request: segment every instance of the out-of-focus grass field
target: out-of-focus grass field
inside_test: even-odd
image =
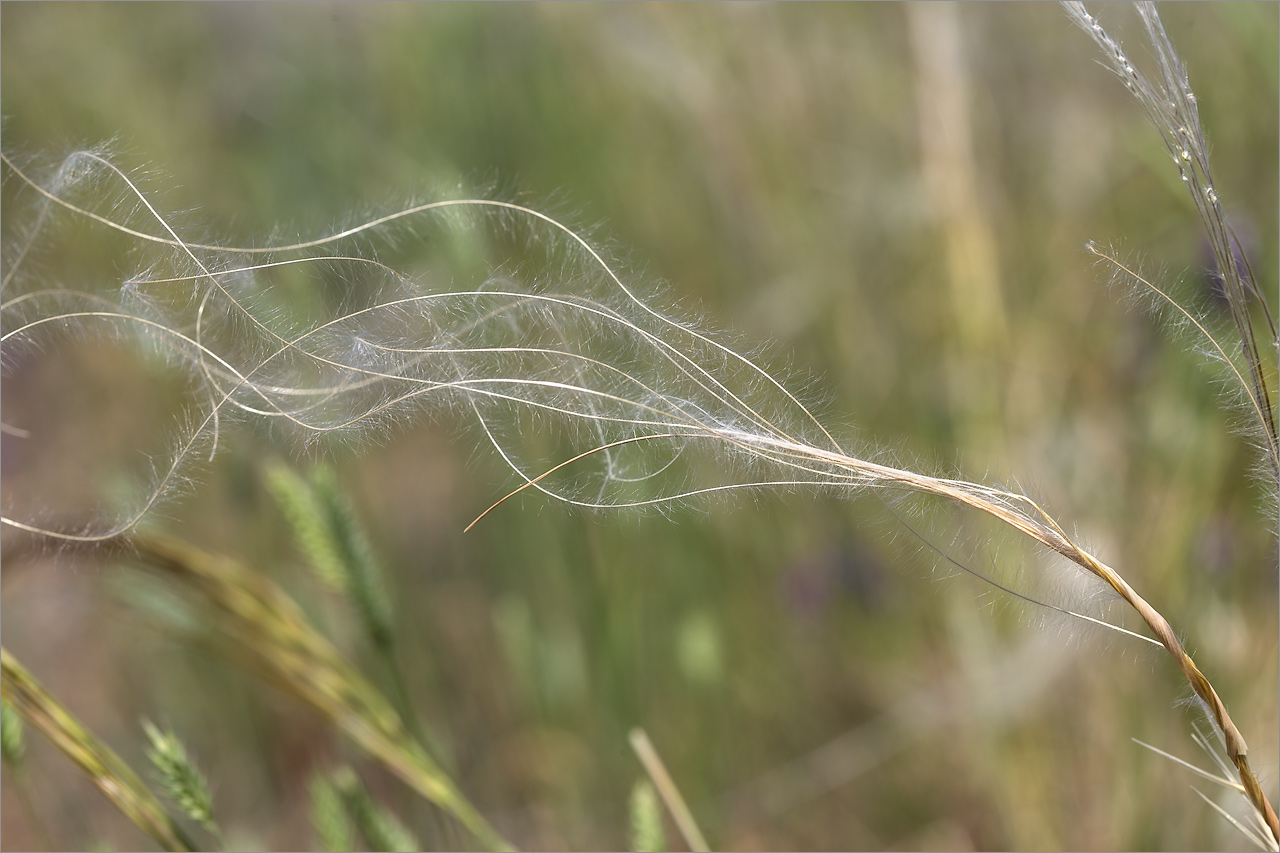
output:
[[[159,207],[233,245],[316,236],[437,186],[492,184],[594,224],[671,297],[747,344],[767,344],[767,363],[818,392],[832,427],[932,469],[1024,485],[1169,618],[1231,709],[1270,797],[1278,791],[1276,511],[1248,475],[1252,459],[1195,348],[1123,298],[1082,249],[1092,239],[1191,291],[1209,286],[1203,231],[1154,129],[1057,5],[149,4],[4,4],[0,92],[5,150],[54,156],[114,137],[120,166],[155,168]],[[1130,742],[1136,737],[1199,763],[1185,683],[1168,657],[1134,642],[1037,630],[1028,610],[945,570],[873,500],[789,493],[738,496],[661,515],[583,514],[534,496],[508,503],[467,534],[463,527],[515,484],[490,449],[446,423],[408,424],[377,445],[299,454],[251,428],[231,433],[188,497],[164,508],[164,529],[265,570],[295,595],[351,659],[363,661],[351,611],[312,579],[263,483],[268,460],[331,461],[390,574],[413,702],[441,738],[447,766],[476,806],[515,844],[529,848],[620,848],[627,843],[627,797],[641,770],[626,741],[631,726],[647,730],[715,848],[986,849],[1231,849],[1245,842],[1190,791],[1193,776]],[[136,769],[145,770],[140,717],[172,725],[210,777],[230,848],[309,847],[307,783],[312,772],[343,760],[431,847],[467,847],[473,840],[291,699],[235,669],[211,648],[179,642],[115,561],[87,552],[35,548],[5,539],[3,644]],[[4,506],[68,513],[113,499],[103,459],[163,452],[180,388],[125,350],[67,346],[4,376],[3,417],[34,437],[3,436]],[[1267,294],[1276,291],[1280,6],[1190,3],[1160,9],[1188,68],[1215,157],[1215,180]],[[150,843],[34,732],[28,735],[35,802],[60,846],[129,849]],[[981,566],[1036,557],[1020,543],[943,508],[925,521],[937,541]],[[38,845],[8,777],[3,788],[4,849]],[[1147,59],[1131,9],[1096,9],[1139,61]],[[109,283],[132,272],[85,265],[84,275]]]

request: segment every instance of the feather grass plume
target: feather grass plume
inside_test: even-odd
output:
[[[1199,118],[1199,105],[1184,67],[1168,36],[1153,3],[1140,1],[1136,6],[1158,65],[1158,76],[1148,77],[1133,63],[1123,49],[1081,2],[1064,2],[1068,15],[1100,46],[1110,68],[1143,106],[1163,141],[1205,229],[1222,282],[1223,292],[1238,339],[1238,354],[1221,345],[1201,322],[1167,293],[1091,243],[1089,250],[1182,315],[1208,340],[1214,356],[1223,360],[1234,374],[1247,398],[1247,404],[1272,491],[1280,478],[1280,452],[1275,394],[1269,383],[1263,352],[1274,358],[1278,331],[1272,310],[1245,255],[1237,249],[1241,244],[1228,218],[1213,179],[1207,138]],[[1260,324],[1266,333],[1266,343],[1259,343],[1254,312],[1262,314]]]
[[[523,205],[467,198],[421,205],[323,239],[265,250],[184,243],[139,193],[139,204],[160,226],[154,234],[77,206],[30,178],[6,158],[4,163],[42,199],[70,215],[130,236],[154,256],[149,275],[126,282],[130,293],[146,293],[147,311],[65,310],[64,292],[35,289],[6,299],[5,355],[58,325],[103,323],[132,329],[170,346],[210,404],[191,415],[192,424],[154,489],[137,508],[107,530],[69,533],[4,515],[6,525],[71,542],[102,541],[128,534],[179,480],[198,448],[214,446],[232,418],[255,416],[283,425],[309,440],[383,427],[403,416],[447,411],[471,418],[521,483],[476,520],[522,492],[535,491],[584,509],[662,507],[697,497],[745,489],[810,487],[850,494],[867,490],[934,496],[986,514],[1071,562],[1130,605],[1176,662],[1213,715],[1260,809],[1266,802],[1247,764],[1245,743],[1219,698],[1164,619],[1121,575],[1085,549],[1035,500],[1019,492],[966,480],[928,475],[848,451],[777,378],[700,328],[650,307],[592,244],[558,221]],[[518,247],[522,265],[497,266],[469,289],[433,290],[377,261],[350,255],[342,248],[355,238],[409,219],[424,242],[463,221],[490,243]],[[340,276],[364,302],[311,327],[261,307],[272,277],[284,269],[314,277]],[[80,153],[70,159],[86,158],[137,192],[128,177],[94,153]],[[1094,617],[1015,593],[1087,620]]]
[[[0,306],[4,369],[27,348],[54,346],[66,335],[140,341],[186,376],[191,402],[173,450],[139,500],[110,519],[57,523],[40,517],[33,500],[6,504],[1,521],[9,527],[58,541],[92,543],[128,536],[214,452],[233,423],[261,422],[302,443],[379,440],[405,420],[427,417],[468,423],[511,471],[515,487],[475,521],[519,495],[535,493],[581,508],[663,508],[739,490],[820,488],[840,494],[925,495],[981,512],[1078,567],[1093,588],[1123,599],[1172,658],[1210,712],[1247,794],[1278,839],[1280,827],[1248,764],[1247,747],[1217,693],[1186,651],[1168,621],[1115,570],[1089,551],[1031,496],[1014,489],[925,473],[842,441],[758,359],[699,324],[657,305],[602,247],[562,221],[519,202],[485,198],[448,198],[421,203],[314,240],[264,247],[234,247],[190,238],[131,176],[99,151],[81,151],[44,177],[4,154],[0,160],[32,209],[6,243]],[[1274,345],[1276,327],[1247,263],[1237,261],[1232,234],[1213,184],[1194,97],[1153,8],[1140,7],[1160,61],[1161,84],[1150,84],[1081,5],[1067,8],[1101,46],[1157,124],[1210,232],[1240,338],[1240,355],[1219,348],[1227,362],[1237,363],[1273,482],[1280,467],[1274,401],[1251,317],[1260,310]],[[148,559],[208,587],[246,637],[280,624],[297,633],[262,597],[248,610],[227,591],[250,582],[227,584],[213,564],[148,540]],[[126,279],[78,286],[44,277],[42,263],[85,234],[117,242],[137,273]],[[992,581],[1029,602],[1097,622],[1070,603],[1039,600]],[[423,251],[412,267],[390,263],[396,246],[410,240]],[[328,677],[338,670],[328,654],[308,649],[318,673]],[[335,714],[334,696],[314,695],[311,701]],[[295,291],[308,295],[302,307],[281,296]]]
[[[1199,118],[1199,106],[1187,75],[1152,2],[1136,4],[1160,71],[1153,79],[1143,74],[1094,16],[1079,2],[1065,2],[1065,8],[1072,19],[1101,47],[1108,64],[1142,105],[1157,128],[1204,225],[1223,283],[1224,292],[1238,338],[1238,354],[1208,331],[1206,324],[1162,289],[1108,253],[1090,243],[1089,250],[1125,276],[1171,306],[1208,341],[1211,355],[1224,363],[1244,393],[1263,459],[1269,491],[1274,495],[1280,480],[1280,457],[1274,389],[1270,388],[1264,351],[1273,355],[1277,350],[1277,327],[1266,297],[1260,291],[1246,257],[1237,251],[1239,241],[1229,222],[1213,180],[1206,137]],[[1236,770],[1243,792],[1276,843],[1280,841],[1280,822],[1248,762],[1248,748],[1219,697],[1158,614],[1142,614],[1173,657],[1220,732],[1226,752]],[[1259,344],[1255,330],[1254,312],[1263,314],[1261,323],[1268,337],[1266,347]],[[1142,613],[1139,601],[1126,598]]]

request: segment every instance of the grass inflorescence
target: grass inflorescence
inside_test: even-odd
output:
[[[283,463],[268,470],[269,487],[300,548],[321,580],[351,600],[371,645],[387,666],[391,703],[321,636],[281,588],[238,562],[144,529],[162,507],[195,484],[222,448],[248,424],[301,449],[382,442],[403,425],[426,419],[461,424],[509,470],[512,486],[467,526],[501,525],[509,503],[535,493],[581,510],[664,510],[739,492],[818,491],[844,498],[870,492],[940,559],[1014,600],[1167,652],[1214,726],[1252,819],[1242,829],[1264,847],[1280,844],[1280,824],[1249,760],[1247,741],[1179,633],[1130,580],[1024,489],[923,471],[833,430],[778,373],[707,323],[658,304],[649,286],[584,231],[521,201],[458,194],[406,207],[317,238],[240,247],[192,236],[139,179],[105,151],[85,149],[46,170],[1,154],[6,179],[26,208],[5,238],[0,345],[6,372],[36,353],[79,342],[135,345],[183,382],[185,404],[167,456],[157,455],[144,473],[130,467],[115,504],[82,517],[7,496],[2,521],[11,533],[54,543],[89,545],[125,541],[137,561],[201,601],[240,662],[299,699],[492,849],[508,845],[434,758],[412,707],[395,640],[393,599],[351,502],[326,468],[306,480]],[[1224,365],[1259,450],[1261,478],[1273,500],[1280,468],[1274,363],[1276,322],[1217,193],[1195,95],[1153,5],[1138,6],[1160,72],[1152,83],[1082,4],[1067,3],[1068,13],[1092,38],[1155,123],[1204,225],[1229,311],[1232,340],[1156,281],[1092,242],[1088,249],[1121,278],[1173,308]],[[1072,582],[1023,585],[993,564],[989,571],[956,559],[913,526],[919,497],[980,513],[1043,551],[1035,570]],[[372,801],[351,770],[312,783],[314,821],[327,846],[345,846],[356,831],[374,847],[415,848],[412,832]],[[176,741],[147,729],[185,813],[212,828],[212,815]],[[79,242],[101,243],[133,273],[99,285],[75,274],[49,275],[58,258]],[[707,846],[688,809],[642,734],[636,747],[688,845]],[[631,808],[637,846],[662,846],[653,788],[637,786]],[[122,807],[168,845],[188,843],[141,793]],[[34,696],[17,664],[6,656],[6,694]],[[6,434],[25,436],[21,412],[6,419]],[[1137,619],[1116,616],[1116,602]],[[31,718],[34,699],[18,706]]]

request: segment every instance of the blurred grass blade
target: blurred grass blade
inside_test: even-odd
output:
[[[667,849],[657,794],[651,782],[645,778],[640,778],[633,787],[629,803],[630,831],[630,842],[629,849],[638,852],[661,853]]]
[[[370,849],[392,853],[409,853],[420,849],[418,842],[398,818],[373,800],[351,768],[343,767],[334,773],[332,784],[352,821],[362,834]]]
[[[210,610],[212,620],[237,662],[314,708],[420,794],[459,820],[482,844],[491,849],[511,849],[511,845],[490,826],[425,750],[407,734],[396,712],[379,691],[343,660],[337,650],[308,623],[296,603],[270,579],[229,558],[213,555],[174,538],[156,534],[139,535],[131,544],[137,562],[197,595]]]
[[[54,699],[6,649],[0,649],[0,670],[2,674],[3,696],[30,724],[40,731],[88,775],[95,786],[133,822],[166,850],[181,851],[197,849],[181,829],[174,823],[158,800],[122,759],[81,725],[79,721]]]
[[[334,783],[328,775],[323,773],[315,773],[309,787],[311,807],[311,819],[318,843],[317,848],[334,853],[345,853],[354,849],[353,828],[342,799]]]
[[[25,755],[25,740],[21,718],[7,699],[0,701],[0,752],[3,756],[3,760],[17,769],[21,769],[24,763]]]
[[[691,851],[706,851],[710,849],[705,838],[696,823],[684,799],[644,730],[638,728],[631,730],[630,737],[631,745],[666,805]]]

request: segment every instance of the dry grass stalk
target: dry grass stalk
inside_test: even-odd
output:
[[[214,556],[174,538],[154,534],[137,535],[130,543],[140,564],[199,597],[200,603],[208,608],[220,640],[228,640],[233,657],[255,673],[308,704],[425,798],[454,816],[488,849],[504,850],[513,848],[493,829],[430,756],[406,733],[390,703],[340,656],[334,647],[311,627],[296,604],[269,578],[231,559]]]
[[[80,768],[100,791],[124,814],[166,850],[185,851],[197,849],[194,844],[173,821],[159,801],[125,762],[86,728],[39,684],[36,680],[7,649],[2,649],[0,655],[4,699]]]

